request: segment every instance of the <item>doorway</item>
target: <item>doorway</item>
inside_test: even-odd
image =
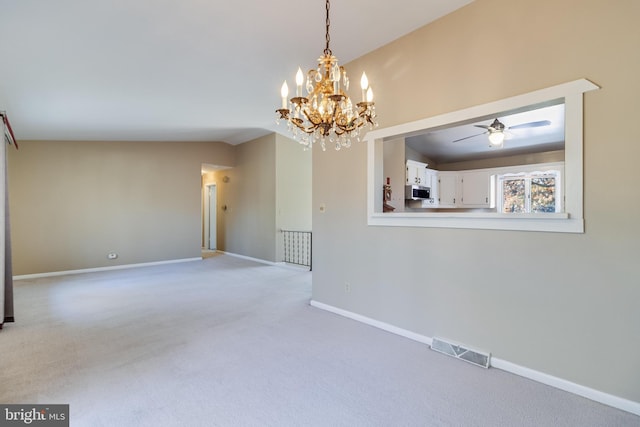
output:
[[[205,231],[204,235],[205,239],[204,244],[204,249],[215,251],[217,248],[217,188],[215,184],[208,184],[205,188],[205,194],[204,225]]]

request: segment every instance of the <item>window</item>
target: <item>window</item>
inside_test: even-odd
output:
[[[502,174],[498,176],[498,211],[502,213],[551,213],[562,212],[561,201],[558,196],[561,193],[560,188],[560,171],[549,171],[547,172],[517,173]]]

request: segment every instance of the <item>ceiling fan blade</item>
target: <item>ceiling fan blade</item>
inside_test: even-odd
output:
[[[481,128],[486,129],[488,130],[490,126],[486,125],[475,125],[473,126]]]
[[[469,136],[452,141],[452,143],[454,143],[465,140],[476,137],[482,135],[486,134],[486,132],[485,132],[478,134]]]
[[[541,120],[543,121],[538,121],[520,124],[518,125],[508,127],[508,129],[513,129],[530,128],[546,126],[550,125],[552,123],[548,120]]]

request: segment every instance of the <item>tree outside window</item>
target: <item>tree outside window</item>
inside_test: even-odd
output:
[[[504,179],[503,182],[502,189],[503,213],[526,213],[526,187],[524,179]]]
[[[536,213],[561,212],[560,206],[556,199],[557,187],[559,184],[559,172],[555,171],[548,171],[550,172],[511,174],[500,175],[498,178],[500,192],[499,199],[501,203],[498,210],[503,213]]]
[[[556,212],[555,199],[556,181],[555,177],[531,177],[531,212],[537,213],[538,212]]]

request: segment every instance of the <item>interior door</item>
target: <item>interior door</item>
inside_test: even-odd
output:
[[[215,185],[208,186],[209,191],[208,198],[208,203],[209,207],[208,212],[209,213],[208,224],[209,233],[208,240],[208,249],[212,250],[216,250],[217,246],[217,236],[216,232],[217,214],[217,204],[216,199],[217,191]]]

